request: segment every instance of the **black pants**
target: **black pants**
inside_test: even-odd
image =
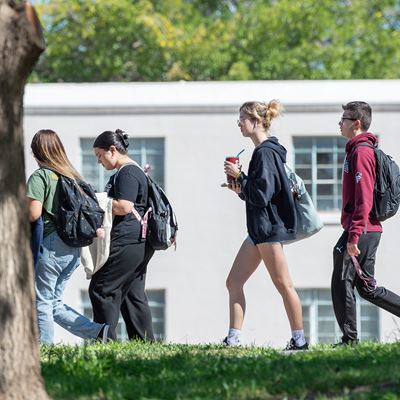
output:
[[[129,339],[140,339],[154,341],[151,312],[145,292],[145,285],[147,265],[155,251],[143,243],[115,247],[111,247],[110,255],[105,265],[93,275],[89,287],[89,293],[93,309],[94,322],[110,324],[109,338],[116,340],[116,329],[120,312],[125,322]]]
[[[357,274],[351,259],[347,252],[346,244],[347,246],[348,233],[344,232],[335,246],[333,253],[334,265],[331,284],[331,292],[334,310],[336,319],[343,334],[342,340],[345,342],[358,339],[357,335],[356,314],[356,301],[354,291],[354,287],[356,287],[361,297],[399,317],[400,315],[400,296],[397,295],[383,287],[373,285],[374,275],[375,258],[381,235],[381,232],[370,232],[361,234],[358,245],[360,254],[357,258],[361,268],[363,276],[367,279],[362,280]]]

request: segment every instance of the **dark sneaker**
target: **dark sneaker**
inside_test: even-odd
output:
[[[234,342],[228,342],[228,337],[225,337],[222,342],[223,345],[230,347],[240,346],[240,342],[239,341],[232,343]]]
[[[304,345],[300,346],[296,345],[296,344],[293,338],[291,338],[286,347],[286,348],[283,349],[283,351],[301,351],[308,350],[308,344],[306,341]]]
[[[333,348],[340,348],[346,346],[353,347],[358,345],[359,341],[358,339],[341,339],[343,340],[339,342],[332,345]]]

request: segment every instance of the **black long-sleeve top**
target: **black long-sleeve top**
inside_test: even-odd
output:
[[[270,137],[260,144],[254,149],[247,176],[243,172],[237,180],[241,185],[241,197],[246,203],[247,230],[250,237],[255,244],[264,243],[279,242],[296,239],[296,215],[294,201],[290,188],[284,165],[286,161],[286,150],[278,141],[277,137]]]

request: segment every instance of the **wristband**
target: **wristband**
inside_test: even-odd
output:
[[[236,180],[240,177],[242,172],[240,170],[236,176],[235,175],[235,180]]]

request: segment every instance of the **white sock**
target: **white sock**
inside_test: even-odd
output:
[[[241,330],[232,328],[230,328],[227,337],[227,342],[230,344],[239,344],[240,342],[240,340]]]
[[[296,346],[303,346],[306,342],[304,334],[304,330],[295,330],[293,331],[292,332],[292,337],[295,342]]]

